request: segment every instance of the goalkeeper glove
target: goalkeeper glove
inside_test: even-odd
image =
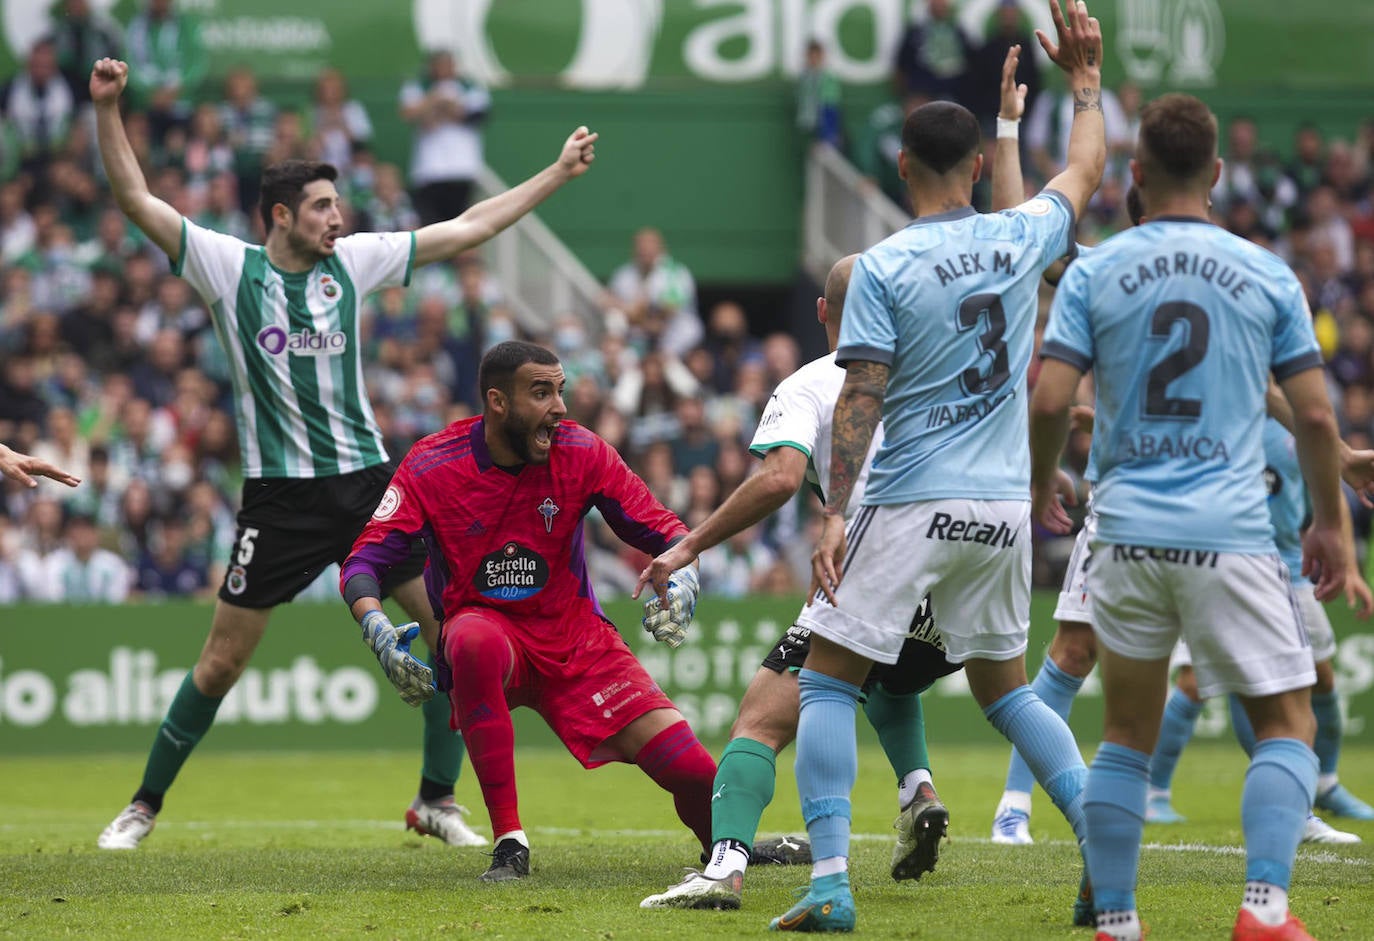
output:
[[[428,666],[410,654],[410,645],[419,633],[418,624],[413,622],[399,627],[393,625],[385,613],[379,609],[365,613],[360,623],[364,640],[376,655],[385,674],[407,704],[417,706],[433,697],[435,690],[432,671]]]
[[[682,644],[692,620],[699,591],[699,581],[695,566],[689,565],[673,571],[669,577],[666,604],[662,604],[660,598],[656,596],[647,600],[642,624],[645,631],[653,635],[654,639],[676,649]]]

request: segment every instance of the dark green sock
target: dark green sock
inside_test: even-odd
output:
[[[448,695],[441,693],[437,694],[421,706],[424,727],[423,738],[422,797],[430,799],[424,792],[432,792],[435,784],[447,788],[446,794],[451,794],[460,774],[462,762],[465,754],[465,744],[460,734],[450,728],[451,705]]]
[[[896,774],[898,783],[911,771],[930,768],[920,696],[916,693],[897,695],[887,692],[880,682],[874,684],[868,694],[864,709]]]
[[[747,847],[753,844],[763,812],[773,797],[775,782],[775,755],[771,747],[749,738],[735,738],[728,743],[721,757],[713,784],[712,811],[712,843],[727,839],[737,840]]]
[[[223,697],[207,697],[195,686],[192,673],[188,673],[172,702],[158,732],[150,752],[141,786],[134,798],[148,804],[156,812],[161,809],[162,796],[170,787],[181,768],[195,746],[210,728]]]

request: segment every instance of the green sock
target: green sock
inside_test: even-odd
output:
[[[429,782],[445,786],[450,794],[459,776],[465,752],[465,745],[461,735],[450,727],[451,704],[447,695],[439,693],[421,706],[424,728],[422,778]]]
[[[921,703],[919,693],[896,695],[888,692],[880,682],[874,684],[868,693],[864,709],[894,770],[899,784],[910,771],[930,768]]]
[[[172,702],[158,732],[149,755],[140,789],[136,798],[148,802],[155,796],[155,811],[160,809],[161,797],[169,788],[194,747],[210,728],[223,697],[209,697],[200,692],[193,682],[193,673],[189,671]]]
[[[768,745],[746,738],[735,738],[728,743],[722,755],[714,781],[712,803],[712,843],[727,839],[736,840],[748,847],[753,844],[764,809],[772,800],[775,783],[775,753]]]

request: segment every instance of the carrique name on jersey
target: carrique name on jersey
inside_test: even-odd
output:
[[[472,581],[473,586],[482,596],[498,600],[520,600],[536,594],[547,584],[549,577],[549,566],[542,556],[515,542],[508,542],[499,550],[482,558]]]

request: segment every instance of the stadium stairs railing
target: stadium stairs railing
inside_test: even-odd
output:
[[[807,160],[803,229],[803,260],[807,273],[819,284],[823,285],[830,268],[838,259],[851,253],[863,251],[909,223],[910,217],[861,174],[849,161],[831,146],[821,143],[812,148]]]

